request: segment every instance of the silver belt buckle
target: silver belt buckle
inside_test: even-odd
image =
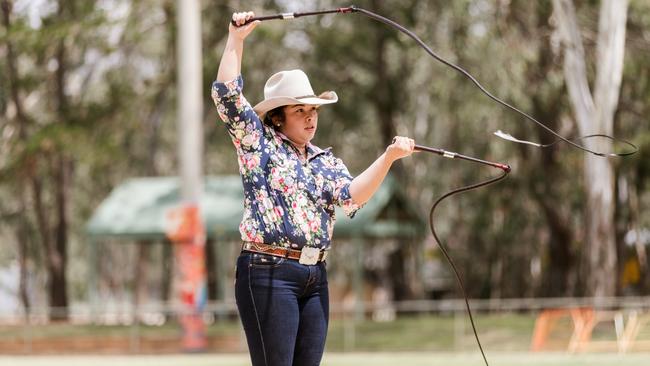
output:
[[[306,247],[306,246],[302,248],[301,253],[299,260],[299,263],[305,265],[315,265],[318,261],[320,253],[320,249],[318,248],[310,247]]]

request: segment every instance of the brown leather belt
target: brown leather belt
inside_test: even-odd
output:
[[[329,250],[322,250],[315,248],[306,247],[301,250],[280,247],[278,246],[260,243],[250,242],[247,241],[243,242],[242,249],[244,251],[271,255],[281,257],[297,260],[304,264],[314,264],[318,262],[325,261]],[[306,253],[309,249],[309,254]]]

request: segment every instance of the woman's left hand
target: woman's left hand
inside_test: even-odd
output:
[[[386,151],[386,155],[388,159],[392,162],[405,157],[409,156],[413,153],[415,144],[414,140],[410,138],[401,136],[396,136],[391,144],[387,147]]]

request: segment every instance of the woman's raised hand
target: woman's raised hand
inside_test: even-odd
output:
[[[386,155],[389,160],[393,161],[409,156],[414,152],[414,148],[415,144],[414,140],[408,137],[396,136],[386,150]]]
[[[247,21],[255,16],[254,12],[237,12],[232,14],[232,21],[234,21],[237,26],[233,25],[231,21],[229,24],[229,34],[243,41],[261,21],[255,21],[245,25],[242,25]]]

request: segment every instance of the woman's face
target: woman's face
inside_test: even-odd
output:
[[[280,131],[296,144],[300,146],[305,145],[313,139],[317,128],[318,118],[318,105],[307,105],[300,104],[296,105],[284,106],[285,121],[280,128]]]

